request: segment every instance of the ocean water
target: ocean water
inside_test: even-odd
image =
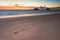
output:
[[[9,15],[15,15],[26,14],[39,14],[50,13],[56,12],[60,12],[60,10],[0,10],[0,16]]]

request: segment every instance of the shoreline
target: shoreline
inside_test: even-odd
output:
[[[47,15],[56,14],[56,12],[54,13],[55,12],[51,13],[47,13],[35,14],[24,14],[12,15],[0,16],[0,20],[2,18],[13,18],[20,17],[24,17],[35,16],[43,15]],[[57,12],[58,15],[60,12]]]

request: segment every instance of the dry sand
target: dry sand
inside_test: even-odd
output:
[[[46,15],[38,16],[24,17],[10,18],[6,18],[0,19],[0,40],[60,40],[60,13],[58,13],[54,14]]]

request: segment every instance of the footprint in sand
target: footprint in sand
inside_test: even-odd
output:
[[[23,29],[20,31],[14,32],[14,34],[16,34],[22,31],[24,31],[24,29]]]

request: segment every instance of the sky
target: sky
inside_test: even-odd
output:
[[[60,7],[60,0],[0,0],[0,6],[14,6],[15,4],[19,4],[21,6],[40,6],[53,7]]]

